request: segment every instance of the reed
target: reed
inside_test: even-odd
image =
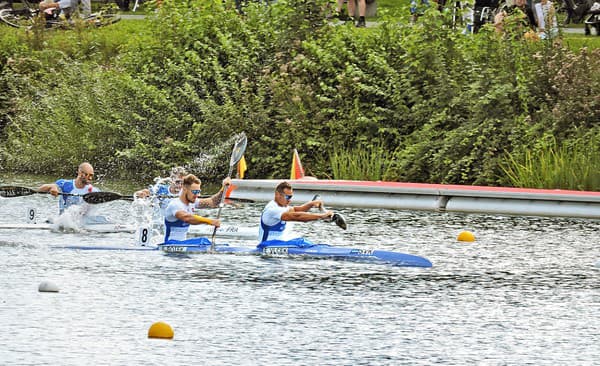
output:
[[[538,151],[527,151],[522,158],[509,153],[507,162],[501,167],[514,187],[545,188],[564,189],[594,191],[600,190],[600,151],[598,137],[577,141],[571,144],[558,144],[554,138],[547,144],[542,146]]]
[[[393,153],[385,149],[380,145],[363,148],[356,148],[352,149],[344,148],[334,148],[332,153],[330,153],[330,165],[334,179],[378,181],[382,179],[392,160]]]

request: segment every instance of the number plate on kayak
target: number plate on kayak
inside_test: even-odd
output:
[[[374,252],[374,250],[372,249],[355,249],[350,252],[352,254],[353,254],[369,256],[372,256]]]
[[[268,255],[288,255],[288,248],[286,247],[267,247],[263,249],[263,254]]]
[[[164,252],[175,253],[187,252],[187,247],[185,246],[165,246],[161,248]]]

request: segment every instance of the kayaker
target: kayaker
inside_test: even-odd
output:
[[[190,225],[205,224],[211,225],[216,227],[220,227],[220,220],[207,218],[194,214],[194,208],[209,207],[216,207],[220,201],[220,196],[224,190],[222,189],[216,194],[210,197],[202,199],[198,199],[201,192],[201,182],[194,174],[190,174],[184,177],[182,184],[182,190],[178,198],[171,200],[165,211],[165,243],[188,243],[199,244],[198,241],[202,241],[202,245],[206,242],[211,243],[205,238],[197,238],[187,239],[187,233]],[[224,181],[224,184],[229,184],[231,178],[227,177]]]
[[[164,218],[164,212],[171,199],[179,196],[181,190],[183,179],[187,174],[185,167],[177,166],[171,169],[169,178],[161,179],[159,178],[155,185],[148,188],[137,191],[134,195],[139,198],[144,198],[152,196],[156,199],[162,215]]]
[[[139,198],[154,197],[158,202],[160,208],[160,212],[163,218],[164,217],[166,208],[172,199],[180,196],[184,177],[188,174],[184,167],[176,166],[171,169],[170,177],[166,179],[160,179],[154,186],[134,192],[135,197]],[[196,208],[209,208],[216,207],[220,201],[222,192],[224,191],[224,187],[231,184],[231,179],[228,177],[223,180],[221,189],[213,195],[207,198],[198,199],[196,203]]]
[[[41,185],[38,189],[39,192],[48,192],[55,197],[62,193],[73,194],[71,195],[62,195],[59,201],[59,213],[62,215],[67,208],[73,205],[78,205],[84,202],[81,196],[88,193],[95,192],[99,192],[98,188],[92,186],[91,182],[92,182],[94,175],[94,170],[91,164],[87,162],[84,162],[79,165],[77,172],[77,177],[74,179],[59,179],[53,183],[45,184]]]
[[[291,227],[286,223],[290,221],[302,222],[306,222],[332,218],[333,212],[329,210],[317,213],[306,212],[314,207],[319,208],[323,204],[322,200],[315,200],[307,202],[299,206],[289,206],[293,196],[293,191],[292,187],[287,181],[279,183],[275,190],[274,199],[267,204],[262,212],[259,231],[259,243],[269,240],[286,240],[290,239]]]

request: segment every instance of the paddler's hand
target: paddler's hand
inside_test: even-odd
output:
[[[135,192],[135,197],[138,198],[145,198],[150,196],[150,192],[149,189],[142,189],[142,190]]]
[[[333,216],[333,211],[329,210],[328,210],[321,213],[320,212],[320,217],[323,219],[331,220],[331,219]]]
[[[211,225],[217,227],[217,228],[220,227],[221,223],[222,222],[218,219],[212,219]]]
[[[311,208],[317,208],[319,209],[323,207],[323,201],[319,199],[320,200],[315,200],[310,202],[311,206]]]
[[[59,191],[57,187],[51,187],[49,191],[48,191],[52,196],[57,197],[59,195]]]
[[[223,187],[231,185],[232,181],[231,182],[231,177],[225,177],[227,178],[223,179],[222,183]]]

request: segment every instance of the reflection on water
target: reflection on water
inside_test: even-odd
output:
[[[600,269],[593,265],[599,260],[600,221],[577,219],[521,217],[339,208],[350,224],[347,232],[325,222],[295,225],[299,232],[314,240],[336,245],[391,250],[424,256],[434,263],[431,269],[402,268],[325,260],[282,259],[240,255],[167,256],[157,252],[76,251],[52,249],[56,245],[136,245],[132,233],[111,234],[61,233],[37,230],[0,230],[0,252],[3,257],[0,306],[0,320],[5,330],[0,334],[0,360],[7,365],[80,365],[92,359],[100,365],[184,364],[365,365],[495,364],[580,365],[597,364],[600,339]],[[41,217],[51,217],[57,210],[56,199],[43,194],[26,197],[0,200],[0,223],[24,222],[24,208],[34,206]],[[238,208],[225,207],[222,213],[224,223],[256,224],[262,206],[256,203]],[[97,206],[98,213],[124,223],[136,223],[136,212],[128,202],[116,201]],[[155,321],[166,321],[176,330],[173,341],[147,340],[147,329]],[[59,294],[37,293],[38,284],[47,279],[59,285]],[[456,237],[461,230],[473,231],[478,239],[473,243],[456,242]],[[206,216],[216,215],[216,210],[208,210]]]

